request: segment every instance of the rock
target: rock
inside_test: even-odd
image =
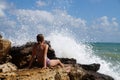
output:
[[[7,63],[1,64],[0,67],[1,72],[7,72],[16,71],[17,69],[17,67],[13,64],[9,62]]]
[[[78,66],[80,65],[74,64],[76,65],[67,64],[67,66],[71,66],[71,69],[69,73],[65,71],[65,69],[60,67],[60,66],[53,67],[45,69],[41,68],[24,69],[20,69],[16,71],[13,72],[12,70],[12,72],[0,73],[0,79],[9,80],[114,80],[113,78],[107,75],[101,74],[94,71],[89,71],[85,70],[81,67]]]
[[[4,73],[0,73],[0,79],[9,80],[70,80],[68,75],[67,74],[62,68],[58,67],[54,67],[54,68],[41,69],[41,68],[27,69],[23,69],[16,71],[15,70],[13,74],[13,72],[9,72],[8,74],[8,72]]]
[[[31,51],[32,53],[31,48],[32,47],[25,47],[21,46],[19,47],[12,47],[9,53],[12,57],[11,62],[15,64],[18,68],[22,68],[28,64],[31,56]]]
[[[82,78],[82,80],[114,80],[112,77],[107,75],[96,72],[92,71],[86,71],[86,73]]]
[[[94,64],[88,64],[90,65],[84,64],[78,64],[79,66],[86,70],[91,71],[95,71],[95,72],[99,70],[100,68],[100,64],[92,63]]]
[[[84,69],[80,66],[78,65],[80,64],[75,64],[72,70],[69,74],[70,80],[114,80],[112,77],[107,75],[96,72],[93,70],[94,71],[90,70],[86,70]],[[90,65],[85,66],[88,67],[88,68],[92,66]],[[95,66],[94,65],[94,67],[95,67]]]
[[[76,64],[77,60],[76,62],[76,59],[72,58],[57,58],[60,59],[61,62],[65,64]]]
[[[9,51],[11,47],[11,42],[8,40],[0,38],[0,63],[2,63],[6,62],[6,56],[7,56]]]

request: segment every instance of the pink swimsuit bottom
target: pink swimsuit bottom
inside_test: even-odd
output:
[[[50,59],[48,57],[46,61],[47,66],[50,66]]]

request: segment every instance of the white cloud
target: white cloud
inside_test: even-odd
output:
[[[119,25],[119,23],[118,23],[116,18],[113,18],[111,19],[106,16],[102,16],[104,17],[101,17],[94,21],[94,26],[95,24],[97,28],[98,26],[100,29],[100,27],[104,29],[107,28],[115,27]]]
[[[118,22],[116,21],[117,19],[116,18],[112,18],[112,25],[117,27],[118,26],[119,26]]]
[[[37,6],[40,7],[48,5],[43,1],[39,0],[37,1],[36,2]]]
[[[55,14],[53,14],[55,18],[55,20],[56,26],[60,27],[61,26],[67,27],[70,28],[68,27],[79,28],[83,28],[87,25],[86,24],[87,21],[83,19],[79,18],[75,18],[67,13],[67,12],[57,10],[56,12],[55,10]]]
[[[21,25],[25,27],[26,27],[27,30],[25,31],[29,33],[27,34],[32,34],[31,33],[35,34],[39,32],[46,33],[44,32],[49,32],[54,20],[54,17],[52,13],[46,11],[38,10],[32,10],[18,9],[20,10],[16,10],[14,15],[17,17],[17,21],[20,25],[18,26],[22,26]],[[31,31],[33,32],[30,33],[28,32]],[[27,31],[28,29],[29,31]]]
[[[73,27],[85,29],[86,25],[86,23],[87,21],[83,19],[77,18],[71,18],[73,19],[70,23],[72,26]]]
[[[13,4],[11,3],[9,3],[5,0],[0,0],[0,17],[7,17],[6,12],[10,11],[11,9],[12,11]]]
[[[7,20],[8,21],[4,21],[2,24],[7,26],[8,27],[15,27],[16,26],[16,22],[15,21]]]
[[[0,19],[0,26],[3,27],[9,28],[10,26],[12,28],[16,26],[16,22],[5,17],[4,17]]]
[[[106,27],[106,26],[110,26],[110,24],[108,20],[108,17],[106,16],[101,17],[100,19],[98,19],[100,22],[101,26]]]
[[[22,22],[26,21],[24,22],[30,23],[31,22],[35,24],[40,22],[41,21],[46,21],[46,23],[51,23],[52,20],[53,22],[53,17],[51,13],[45,11],[35,10],[26,10],[22,9],[24,10],[19,9],[21,10],[16,10],[16,14],[15,15],[17,16],[18,20],[22,21]]]
[[[26,10],[22,9],[24,10],[19,9],[21,10],[16,10],[15,16],[16,14],[17,16],[18,22],[22,23],[23,24],[31,25],[31,24],[35,26],[39,25],[43,26],[42,25],[46,27],[54,27],[52,26],[57,27],[62,27],[60,26],[64,27],[62,26],[67,27],[72,27],[81,28],[79,27],[84,28],[86,25],[86,20],[81,19],[79,18],[75,18],[67,14],[67,12],[57,10],[52,12],[50,12],[39,10]]]
[[[5,12],[4,11],[7,7],[5,2],[1,1],[0,2],[0,17],[1,17],[5,16]]]
[[[90,26],[88,33],[89,31],[89,35],[95,38],[96,38],[97,41],[102,41],[100,40],[105,41],[112,41],[113,40],[112,37],[116,37],[117,35],[120,36],[120,30],[118,20],[115,18],[111,18],[107,16],[102,16],[104,17],[101,17],[94,21],[92,25],[91,23],[91,28]]]
[[[113,18],[111,19],[106,16],[102,16],[104,17],[101,17],[94,21],[94,23],[92,25],[93,29],[105,31],[111,31],[118,30],[119,29],[118,25],[119,27],[119,23],[118,23],[116,18]]]
[[[0,17],[1,17],[5,16],[4,11],[0,9]]]

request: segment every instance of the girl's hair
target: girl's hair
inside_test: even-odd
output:
[[[0,33],[0,38],[2,38],[2,35]]]
[[[44,41],[44,37],[43,34],[38,34],[37,37],[37,42],[43,42]]]

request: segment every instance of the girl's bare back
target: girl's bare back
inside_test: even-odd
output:
[[[43,65],[44,59],[45,55],[44,57],[45,44],[41,45],[42,44],[36,44],[35,47],[35,49],[37,61],[39,64]]]

